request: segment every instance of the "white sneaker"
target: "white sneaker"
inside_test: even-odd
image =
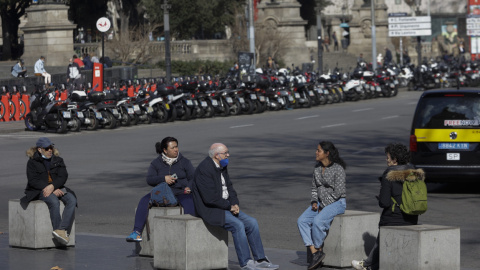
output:
[[[257,262],[255,262],[255,267],[261,269],[279,269],[279,265],[272,264],[266,257],[267,261]]]
[[[255,262],[252,260],[250,260],[246,263],[248,264],[244,266],[240,269],[243,270],[261,270],[255,267]]]
[[[367,270],[366,266],[365,268],[364,265],[364,260],[359,261],[355,260],[352,260],[351,264],[354,269],[361,270]]]

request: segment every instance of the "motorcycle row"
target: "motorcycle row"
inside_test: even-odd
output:
[[[99,128],[112,129],[118,126],[127,126],[140,124],[163,123],[171,121],[234,115],[261,113],[267,110],[277,110],[303,108],[341,102],[381,97],[391,97],[397,95],[399,84],[396,75],[386,70],[376,75],[359,65],[352,73],[341,73],[337,67],[331,73],[318,75],[314,72],[303,73],[298,70],[292,72],[286,69],[281,69],[277,72],[264,72],[258,69],[256,74],[241,76],[230,74],[223,78],[205,75],[199,76],[175,77],[169,85],[164,78],[130,80],[110,83],[105,81],[102,92],[96,84],[93,88],[90,84],[63,84],[35,89],[30,98],[30,111],[25,117],[25,124],[28,130],[53,130],[60,134],[68,131],[95,130]]]
[[[408,90],[424,90],[442,88],[475,87],[480,85],[480,76],[479,71],[480,65],[478,61],[467,61],[463,58],[455,57],[442,58],[438,57],[435,59],[428,60],[424,58],[421,65],[416,67],[412,64],[400,68],[401,72],[399,78],[401,85],[408,87]]]

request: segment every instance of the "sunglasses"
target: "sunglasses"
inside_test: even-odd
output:
[[[49,146],[45,148],[42,148],[46,151],[53,150],[54,148],[52,144],[51,146]]]

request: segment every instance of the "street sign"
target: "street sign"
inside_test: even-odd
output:
[[[431,17],[429,16],[419,16],[415,17],[389,17],[388,20],[389,24],[394,23],[414,23],[427,22],[431,22]]]
[[[404,24],[389,24],[388,26],[389,30],[410,30],[415,29],[413,30],[422,29],[431,29],[431,23],[408,23]]]
[[[416,36],[432,36],[431,25],[431,16],[419,16],[417,17],[388,17],[389,37]]]
[[[102,18],[98,19],[96,24],[97,28],[100,32],[106,32],[110,29],[111,25],[110,21],[109,19],[105,17],[100,17]]]
[[[480,36],[480,29],[467,29],[467,35],[470,36]]]
[[[432,32],[431,33],[431,29],[421,29],[417,30],[390,30],[389,33],[389,37],[393,37],[410,36],[431,36]]]

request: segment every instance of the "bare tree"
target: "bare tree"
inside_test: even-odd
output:
[[[152,59],[154,54],[150,53],[151,49],[152,43],[149,38],[149,34],[160,27],[160,24],[144,24],[130,30],[126,35],[119,33],[118,38],[110,41],[107,44],[108,48],[114,53],[115,57],[121,61],[123,65],[127,65],[127,63],[139,64],[143,64],[147,62]]]
[[[288,34],[278,30],[277,26],[267,22],[263,26],[256,27],[255,32],[255,41],[256,59],[257,59],[256,63],[257,67],[261,62],[265,62],[269,56],[275,59],[279,59],[291,43],[290,39],[288,38]]]

